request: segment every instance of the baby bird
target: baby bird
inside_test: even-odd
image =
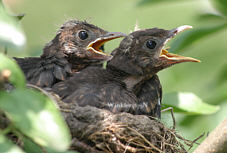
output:
[[[73,73],[81,70],[91,65],[99,65],[104,61],[110,60],[113,57],[103,52],[104,49],[103,46],[106,42],[117,38],[126,36],[125,34],[118,32],[109,32],[102,29],[86,22],[75,20],[70,20],[63,24],[52,41],[51,41],[45,46],[43,50],[43,54],[39,57],[18,58],[14,58],[17,62],[23,71],[26,77],[28,83],[36,85],[40,87],[50,87],[54,84],[67,78]]]

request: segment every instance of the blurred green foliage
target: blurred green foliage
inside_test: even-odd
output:
[[[196,94],[190,93],[181,92],[177,92],[175,93],[170,93],[164,94],[163,101],[163,108],[167,107],[173,107],[174,111],[175,112],[184,113],[190,115],[199,115],[204,114],[202,115],[212,114],[216,112],[220,109],[219,106],[213,106],[203,102],[200,98],[195,95]]]
[[[47,150],[50,149],[54,151],[46,151],[50,153],[61,151],[62,152],[68,149],[70,142],[70,136],[69,131],[60,113],[57,109],[53,101],[48,97],[36,91],[30,89],[26,89],[24,77],[21,71],[15,63],[0,52],[0,79],[0,115],[3,111],[11,122],[9,126],[5,129],[0,131],[0,152],[8,153],[15,152],[17,153],[24,152],[11,142],[4,137],[7,133],[12,132],[21,140],[24,140],[25,146],[25,150],[29,148],[35,149],[34,148],[36,145],[36,152],[42,153],[44,148]],[[14,85],[15,89],[9,93],[1,88],[3,84],[10,84]],[[7,69],[10,73],[9,80],[4,82],[3,72]],[[5,65],[11,65],[5,68],[1,65],[3,61]],[[38,151],[37,148],[41,148]],[[10,79],[15,78],[17,79]]]
[[[227,28],[227,23],[219,25],[212,26],[206,27],[196,28],[189,31],[184,32],[181,36],[176,39],[175,40],[171,45],[170,51],[177,53],[181,52],[182,51],[186,48],[189,47],[197,41],[212,34],[217,33],[217,32],[226,28]]]
[[[22,72],[16,62],[10,59],[1,53],[0,54],[0,112],[2,119],[2,111],[9,118],[11,122],[6,129],[0,131],[0,152],[9,153],[13,152],[22,153],[22,150],[7,139],[6,140],[5,135],[12,131],[19,139],[23,139],[25,144],[26,144],[25,149],[30,148],[34,149],[32,144],[36,144],[37,147],[43,147],[35,151],[37,152],[43,152],[43,148],[51,149],[50,153],[52,152],[63,151],[67,150],[70,144],[70,136],[69,131],[60,113],[57,109],[53,101],[49,97],[45,96],[38,92],[32,90],[26,89],[25,82],[25,78]],[[6,10],[3,6],[2,1],[0,1],[0,44],[4,47],[8,47],[12,45],[19,48],[22,44],[20,39],[25,39],[22,33],[18,27],[19,23],[17,22],[24,16],[11,16]],[[9,92],[4,90],[5,86],[9,87],[13,85],[13,91]],[[18,37],[19,33],[19,39],[13,39]],[[2,120],[1,123],[5,123]]]
[[[220,13],[222,13],[226,18],[227,16],[227,1],[225,0],[212,0],[212,1],[214,5]]]
[[[9,93],[0,92],[0,108],[3,110],[13,123],[14,126],[18,129],[25,135],[31,138],[35,142],[40,145],[47,147],[53,148],[61,151],[66,149],[70,143],[69,132],[66,127],[60,114],[55,107],[52,101],[48,98],[35,91],[24,89],[16,89]]]
[[[3,153],[24,153],[19,147],[15,145],[2,135],[0,135],[0,152]]]
[[[18,25],[18,20],[22,19],[21,18],[21,16],[18,16],[14,15],[14,16],[9,14],[2,4],[2,1],[0,1],[0,44],[6,47],[14,47],[14,50],[18,49],[24,45],[26,40],[21,27],[19,23]]]
[[[173,106],[177,112],[181,112],[181,114],[176,113],[177,129],[184,136],[189,139],[193,139],[202,133],[211,131],[214,128],[226,117],[227,103],[227,74],[226,70],[227,60],[226,61],[227,54],[226,50],[227,34],[226,26],[227,22],[227,2],[224,0],[165,0],[117,0],[113,1],[109,0],[89,0],[85,1],[77,0],[60,1],[42,0],[37,1],[21,0],[4,0],[6,6],[12,9],[15,14],[25,13],[26,17],[21,21],[27,40],[27,45],[24,51],[20,52],[12,52],[15,48],[9,48],[8,56],[36,56],[40,55],[45,44],[53,38],[57,29],[66,20],[72,18],[87,20],[109,31],[120,31],[126,33],[133,29],[137,19],[141,28],[148,28],[157,27],[167,29],[171,29],[181,25],[191,25],[195,28],[176,37],[169,45],[171,46],[170,51],[179,53],[200,59],[203,63],[190,63],[180,64],[167,69],[159,73],[160,79],[162,83],[164,95],[163,103],[168,106]],[[48,146],[56,150],[65,149],[69,142],[69,138],[67,130],[61,118],[57,119],[59,114],[55,107],[52,105],[52,101],[36,92],[24,89],[24,79],[14,62],[13,62],[0,53],[0,71],[7,69],[12,71],[10,82],[16,86],[23,88],[12,93],[1,93],[0,97],[1,109],[5,110],[14,123],[28,138],[23,140],[25,144],[25,152],[39,151],[40,145],[44,147]],[[64,142],[62,148],[56,148],[55,145],[61,143],[50,144],[53,137],[43,138],[38,137],[30,131],[23,130],[27,124],[18,123],[19,117],[15,117],[19,110],[22,110],[25,118],[24,122],[28,122],[35,127],[31,126],[31,130],[37,130],[38,133],[41,132],[38,126],[40,121],[40,112],[45,111],[49,112],[52,117],[51,123],[56,124],[59,129],[64,129],[59,133],[63,138]],[[27,106],[28,102],[36,101],[39,109],[31,107],[21,108],[15,112],[11,107],[12,102],[18,103],[18,96],[26,97],[23,103]],[[16,18],[2,12],[3,7],[0,7],[0,19],[11,26],[18,27],[18,23]],[[1,36],[0,32],[0,51],[4,51],[5,46],[10,46],[15,45],[12,40]],[[0,130],[0,147],[4,145],[19,149],[6,139]],[[119,39],[107,44],[106,49],[110,53],[119,43]],[[172,121],[169,113],[164,113],[161,119],[169,125]],[[22,28],[16,28],[17,31],[23,35]],[[190,92],[190,99],[185,92]],[[31,116],[25,112],[33,112]],[[187,105],[180,104],[187,101]],[[212,114],[210,115],[197,115],[199,114]],[[185,98],[179,98],[180,95]],[[34,100],[33,96],[38,98]],[[42,104],[45,101],[47,105]],[[214,104],[219,106],[213,106]]]
[[[0,72],[2,72],[4,70],[11,70],[12,76],[11,74],[9,80],[15,87],[20,88],[24,88],[25,86],[25,79],[23,73],[19,67],[16,63],[15,61],[10,60],[5,56],[2,54],[0,54],[1,63],[0,64]],[[19,80],[21,81],[18,81]]]

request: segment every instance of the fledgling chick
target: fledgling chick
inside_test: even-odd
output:
[[[125,34],[118,32],[109,32],[102,29],[86,22],[75,20],[70,20],[63,24],[54,39],[45,46],[43,50],[43,54],[39,57],[18,58],[14,58],[17,62],[23,71],[26,77],[28,83],[36,85],[40,87],[50,87],[57,82],[64,80],[70,76],[73,72],[77,72],[91,65],[99,65],[104,61],[110,60],[113,57],[103,52],[103,45],[108,41],[121,37],[126,36]]]

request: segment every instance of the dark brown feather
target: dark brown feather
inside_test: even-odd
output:
[[[140,90],[136,93],[138,100],[139,98],[139,103],[143,103],[147,104],[147,108],[145,109],[141,109],[141,114],[147,114],[152,116],[156,116],[160,118],[161,116],[161,110],[162,92],[162,88],[161,84],[157,75],[154,75],[153,77],[148,80],[147,80],[140,86]],[[144,111],[145,110],[147,111]]]

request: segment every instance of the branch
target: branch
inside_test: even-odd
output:
[[[197,148],[193,153],[227,153],[227,119],[225,119],[219,126],[215,128],[203,142]]]

